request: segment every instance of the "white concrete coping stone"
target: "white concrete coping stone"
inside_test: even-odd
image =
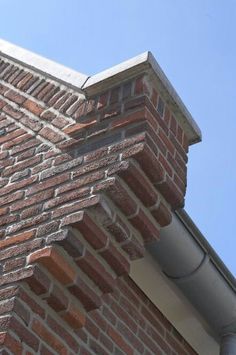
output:
[[[87,80],[88,76],[48,59],[41,56],[30,51],[8,42],[0,38],[0,55],[7,58],[11,59],[29,68],[30,69],[34,70],[54,79],[55,80],[76,88],[79,90],[86,80]]]
[[[74,70],[57,63],[2,39],[0,39],[0,55],[10,59],[51,78],[78,90],[84,93],[89,97],[118,84],[135,76],[148,71],[158,84],[161,89],[161,93],[163,97],[170,105],[177,119],[184,130],[191,144],[201,141],[202,136],[199,128],[172,85],[169,81],[157,62],[151,52],[147,51],[137,56],[90,77]]]

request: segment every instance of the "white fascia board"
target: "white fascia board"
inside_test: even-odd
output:
[[[168,320],[177,330],[183,337],[193,348],[200,355],[219,354],[219,344],[213,336],[209,327],[201,316],[174,284],[170,282],[166,276],[162,272],[156,261],[151,256],[147,251],[143,259],[131,262],[131,267],[130,276],[133,280],[146,295],[150,300],[163,314]]]
[[[11,60],[29,68],[30,69],[52,78],[56,81],[62,82],[64,84],[80,89],[88,78],[88,76],[86,75],[71,69],[53,61],[43,57],[30,51],[8,42],[0,38],[0,56],[5,57]]]
[[[145,52],[120,64],[94,75],[87,80],[82,88],[86,92],[88,96],[94,95],[113,86],[117,85],[124,80],[128,80],[133,77],[148,71],[153,78],[157,81],[162,88],[162,93],[173,108],[180,123],[187,135],[191,144],[201,141],[202,136],[201,131],[197,124],[189,112],[174,88],[158,64],[151,52]]]

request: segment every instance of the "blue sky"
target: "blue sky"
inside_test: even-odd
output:
[[[236,123],[235,114],[236,92],[235,88],[236,78],[236,0],[145,0],[104,0],[98,1],[64,0],[1,0],[1,11],[0,36],[5,39],[84,73],[91,75],[150,49],[197,122],[203,132],[203,142],[192,147],[189,154],[188,175],[188,185],[185,208],[208,240],[232,272],[236,275],[236,240],[235,236],[236,222],[235,212],[236,192],[236,172],[235,149]]]

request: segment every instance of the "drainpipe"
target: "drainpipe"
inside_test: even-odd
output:
[[[220,355],[236,355],[236,333],[230,333],[222,336],[221,340]]]

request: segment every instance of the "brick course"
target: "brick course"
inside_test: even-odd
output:
[[[191,348],[168,321],[133,282],[129,277],[130,262],[143,256],[145,245],[159,238],[160,229],[171,222],[171,211],[183,205],[186,186],[186,170],[188,142],[185,134],[166,103],[163,118],[157,110],[159,94],[145,73],[93,97],[88,97],[79,90],[75,90],[4,58],[0,62],[0,164],[1,177],[0,188],[0,258],[1,264],[0,315],[0,343],[2,353],[9,354],[112,354],[195,354]]]

